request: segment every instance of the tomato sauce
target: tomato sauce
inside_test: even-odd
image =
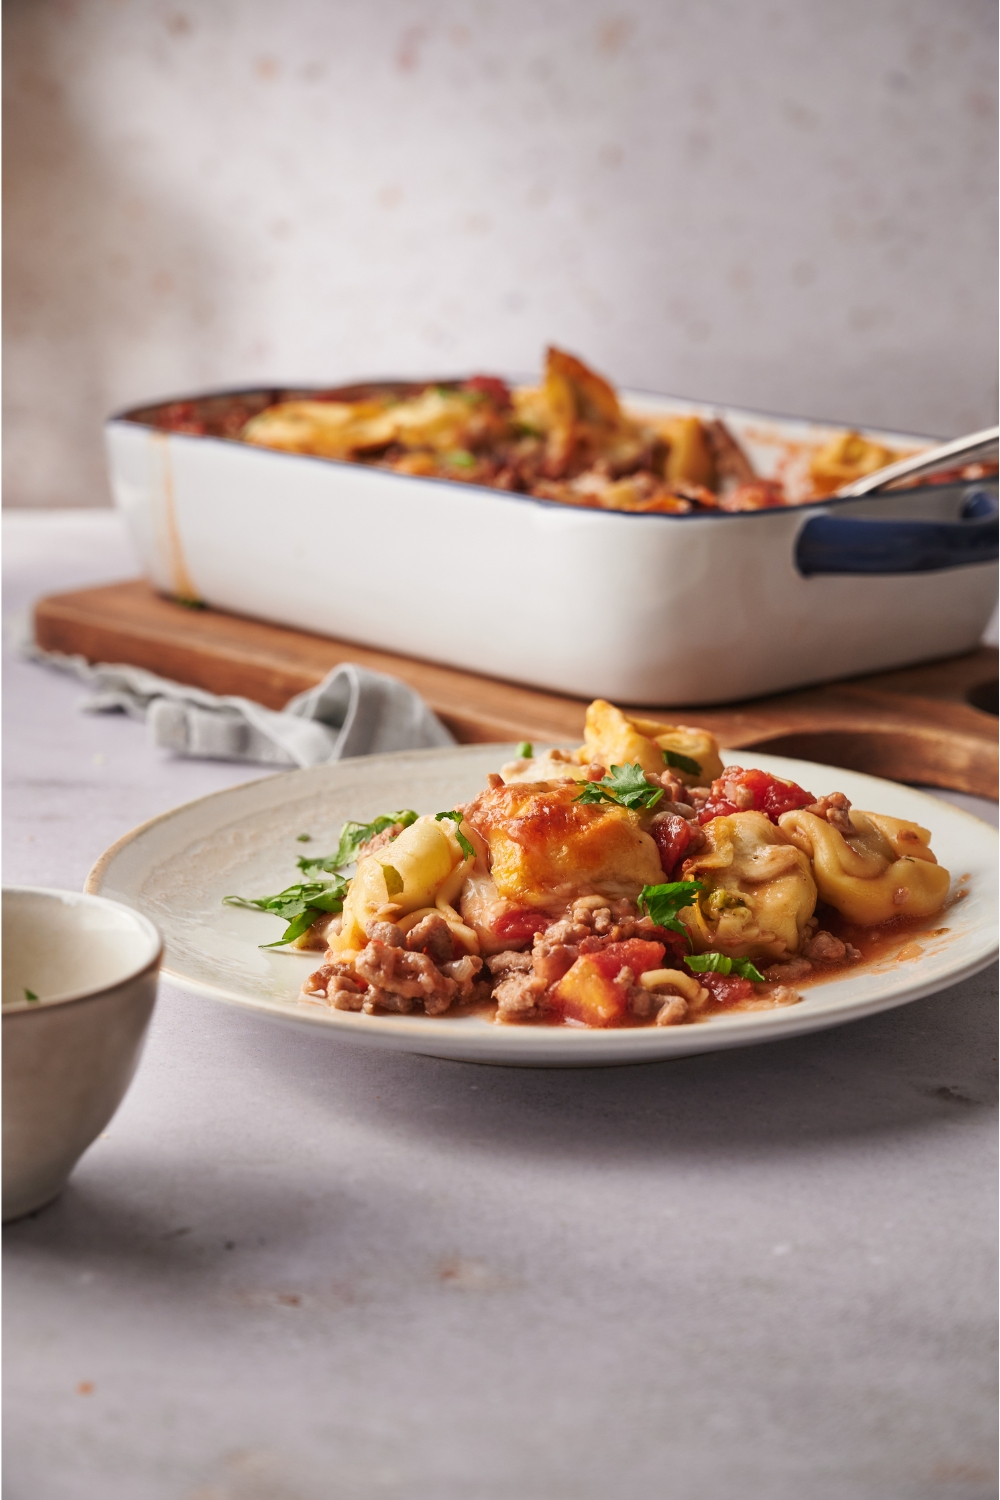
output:
[[[947,921],[947,908],[930,917],[916,918],[897,917],[876,926],[862,926],[851,922],[833,909],[820,903],[816,912],[820,926],[861,952],[860,960],[817,966],[814,973],[795,983],[797,988],[842,977],[848,972],[857,971],[860,967],[884,963],[893,960],[905,961],[922,957],[926,943],[943,937],[952,930]]]

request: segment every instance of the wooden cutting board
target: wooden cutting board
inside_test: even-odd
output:
[[[400,677],[421,693],[461,742],[530,741],[568,745],[581,742],[585,701],[208,609],[191,609],[159,595],[144,581],[135,580],[44,598],[35,607],[35,636],[41,647],[99,661],[140,666],[174,680],[222,694],[243,695],[274,709],[320,681],[332,667],[347,661]],[[644,716],[708,727],[729,748],[753,747],[898,779],[998,798],[997,650],[982,648],[961,657],[720,707],[650,704],[636,710]]]

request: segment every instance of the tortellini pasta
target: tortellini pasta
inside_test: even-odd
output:
[[[715,459],[708,438],[704,422],[696,416],[677,416],[658,421],[657,426],[668,446],[663,475],[670,482],[687,482],[714,488],[717,480]]]
[[[723,767],[715,738],[707,730],[665,724],[657,721],[627,717],[622,711],[604,700],[591,702],[586,714],[584,747],[577,755],[581,760],[597,762],[609,767],[613,764],[639,763],[644,772],[658,775],[665,770],[664,750],[671,751],[697,763],[699,769],[697,773],[676,768],[675,774],[686,785],[706,785],[721,774]]]
[[[243,440],[255,445],[344,459],[395,443],[442,453],[465,448],[487,433],[490,417],[488,410],[478,411],[460,391],[431,387],[406,401],[387,402],[385,398],[354,402],[303,400],[285,402],[269,407],[249,421],[242,432]]]
[[[443,910],[457,897],[466,871],[470,864],[458,843],[453,822],[426,816],[417,819],[386,847],[360,860],[344,905],[341,932],[331,939],[330,946],[333,951],[358,950],[367,943],[366,927],[386,906],[396,907],[393,920],[400,920],[427,908]]]
[[[282,403],[268,408],[250,420],[242,432],[243,441],[260,446],[336,458],[348,458],[355,452],[391,442],[394,434],[392,421],[381,402],[375,401],[353,403],[303,400]]]
[[[929,846],[931,834],[916,823],[852,809],[849,815],[855,832],[846,836],[821,817],[801,809],[782,815],[778,827],[810,858],[821,899],[855,923],[875,926],[897,916],[925,917],[939,910],[948,894],[950,873],[939,865]]]
[[[841,486],[858,479],[883,467],[903,455],[877,442],[866,438],[857,432],[848,430],[836,434],[821,448],[816,451],[810,462],[810,475],[816,495],[830,495]]]
[[[501,766],[501,773],[505,784],[518,783],[587,779],[585,767],[562,752],[548,750],[529,757],[523,757]]]
[[[817,890],[808,859],[763,813],[748,811],[712,819],[705,827],[706,846],[684,866],[684,879],[701,882],[706,888],[694,904],[680,913],[697,952],[721,951],[731,956],[772,961],[800,949],[817,901]]]

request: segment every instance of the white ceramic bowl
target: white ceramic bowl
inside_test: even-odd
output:
[[[4,1221],[35,1211],[57,1195],[79,1158],[114,1114],[135,1072],[155,1000],[163,940],[152,923],[137,912],[105,898],[51,889],[12,887],[3,890],[3,1104],[2,1209]]]

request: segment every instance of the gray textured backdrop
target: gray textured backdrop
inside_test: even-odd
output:
[[[23,0],[5,5],[6,133],[6,503],[25,505],[106,503],[99,421],[108,410],[146,397],[262,378],[333,381],[361,374],[535,369],[546,340],[562,341],[623,383],[780,410],[950,435],[994,419],[996,363],[995,7],[991,0],[705,0],[453,0],[87,0]]]

